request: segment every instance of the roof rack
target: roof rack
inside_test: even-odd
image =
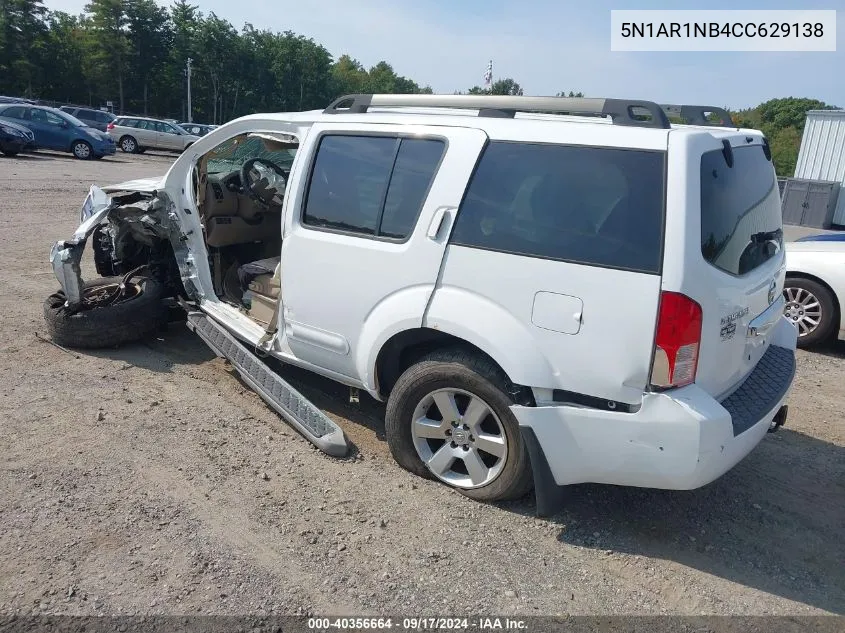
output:
[[[634,100],[591,98],[479,95],[381,94],[353,94],[338,98],[323,111],[327,114],[356,113],[366,113],[370,107],[422,107],[479,109],[479,116],[513,118],[516,112],[532,112],[610,117],[615,125],[669,129],[671,125],[664,110],[655,102]]]
[[[661,106],[667,117],[679,117],[685,124],[703,126],[736,127],[730,115],[725,109],[712,106],[688,105],[675,105],[665,104]],[[708,118],[708,115],[716,115],[720,120],[715,121]]]

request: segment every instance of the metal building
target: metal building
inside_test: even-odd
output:
[[[832,195],[836,196],[836,205],[832,215],[832,223],[838,225],[845,225],[845,187],[845,110],[813,110],[808,112],[798,157],[795,174],[795,179],[814,181],[825,181],[839,184],[839,191],[833,191]]]

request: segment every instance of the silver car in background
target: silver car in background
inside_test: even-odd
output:
[[[179,126],[162,120],[142,117],[126,116],[120,116],[108,125],[107,132],[115,141],[117,145],[124,153],[142,153],[148,149],[174,150],[181,152],[198,140],[199,136],[189,133]]]

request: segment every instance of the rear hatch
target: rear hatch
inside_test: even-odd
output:
[[[785,266],[780,195],[768,145],[760,132],[729,130],[675,129],[670,133],[667,196],[668,204],[663,289],[684,294],[701,306],[701,335],[695,383],[720,400],[734,391],[753,370],[767,349],[775,327],[782,313],[782,292],[785,274]]]

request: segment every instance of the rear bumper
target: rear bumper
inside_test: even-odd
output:
[[[729,470],[752,450],[769,430],[772,420],[786,400],[795,374],[795,328],[785,319],[780,319],[773,334],[771,346],[755,369],[735,392],[720,402],[696,385],[661,393],[645,393],[641,408],[634,414],[568,406],[529,407],[513,406],[512,410],[518,419],[531,454],[539,507],[543,488],[588,482],[667,489],[693,489],[709,483]]]

